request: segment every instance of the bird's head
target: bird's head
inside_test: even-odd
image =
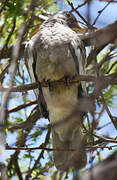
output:
[[[79,25],[77,20],[74,15],[70,12],[66,11],[61,11],[56,13],[47,20],[50,21],[51,21],[60,23],[68,26],[74,30],[76,29],[76,31],[79,30],[80,31],[84,31],[84,28],[80,25]]]

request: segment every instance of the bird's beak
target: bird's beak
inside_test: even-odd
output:
[[[76,24],[78,25],[74,27],[71,29],[77,33],[82,33],[86,32],[87,29],[80,25],[80,24]]]

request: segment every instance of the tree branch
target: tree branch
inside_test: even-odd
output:
[[[85,46],[96,46],[94,47],[99,48],[105,46],[109,43],[112,43],[117,37],[117,33],[114,32],[117,32],[117,21],[113,22],[115,23],[109,25],[106,27],[102,28],[98,30],[96,30],[93,32],[87,33],[83,35],[80,35],[81,40],[84,42]]]
[[[22,109],[35,104],[38,102],[35,100],[30,102],[29,102],[25,104],[23,104],[8,110],[8,113],[11,113],[16,112]]]
[[[97,86],[96,88],[104,89],[105,88],[110,84],[112,85],[117,84],[117,72],[114,73],[109,75],[97,77],[88,75],[79,75],[76,79],[70,80],[69,79],[69,84],[78,83],[81,81],[91,82],[95,82]],[[22,92],[31,90],[41,87],[39,86],[44,87],[49,87],[48,82],[44,82],[38,83],[37,82],[35,83],[28,84],[21,86],[16,86],[12,87],[11,92]],[[62,85],[66,83],[65,79],[63,77],[63,79],[56,81],[49,82],[53,85],[51,86],[55,86],[59,84],[60,85]],[[1,92],[5,92],[9,91],[9,86],[8,88],[1,86],[0,85],[0,90]],[[100,81],[101,83],[101,84],[99,83]]]

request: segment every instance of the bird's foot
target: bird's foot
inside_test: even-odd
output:
[[[73,82],[71,81],[75,79],[75,76],[67,75],[66,74],[64,78],[66,86],[70,86],[70,83]]]
[[[49,91],[52,91],[53,90],[53,86],[50,80],[48,79],[46,82],[49,88]]]

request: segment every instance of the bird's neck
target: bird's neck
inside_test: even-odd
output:
[[[41,26],[41,28],[48,27],[52,27],[57,25],[55,24],[59,24],[64,26],[68,26],[65,20],[61,19],[60,20],[52,19],[53,20],[49,21],[48,20],[44,22]]]

